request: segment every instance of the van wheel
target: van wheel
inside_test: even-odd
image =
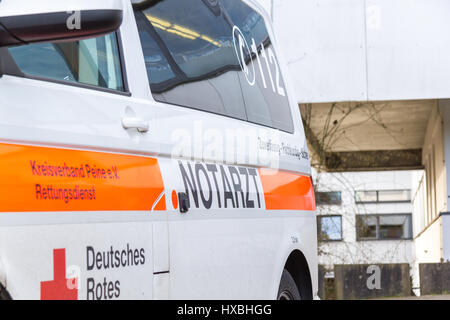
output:
[[[301,296],[294,280],[288,270],[284,269],[283,272],[282,276],[278,293],[278,300],[301,300]]]

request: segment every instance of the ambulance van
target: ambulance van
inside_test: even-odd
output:
[[[314,299],[317,295],[317,236],[314,194],[309,156],[299,109],[286,74],[287,68],[278,51],[269,16],[255,0],[1,0],[0,5],[0,298],[5,299],[60,299],[83,300],[148,299]]]

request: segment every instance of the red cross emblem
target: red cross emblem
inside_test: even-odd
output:
[[[78,300],[78,278],[66,279],[66,262],[65,249],[54,249],[53,252],[54,275],[54,279],[50,281],[45,281],[41,282],[40,293],[41,291],[41,300]]]

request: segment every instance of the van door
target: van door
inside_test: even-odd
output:
[[[135,5],[135,14],[152,97],[149,104],[154,113],[146,140],[150,144],[158,142],[160,147],[159,161],[166,189],[170,243],[170,298],[179,299],[207,298],[212,299],[272,299],[276,296],[283,267],[290,252],[297,246],[314,255],[315,251],[299,234],[307,226],[314,226],[313,199],[308,154],[298,108],[283,77],[277,58],[271,35],[263,15],[246,1],[236,0],[164,0],[154,2],[142,1]]]
[[[121,30],[98,38],[68,43],[43,43],[3,49],[0,55],[1,59],[10,62],[7,73],[0,78],[0,198],[0,253],[1,279],[6,279],[7,289],[14,299],[153,299],[154,246],[152,236],[164,234],[165,214],[164,187],[158,158],[158,144],[144,141],[149,127],[148,119],[154,119],[153,111],[146,102],[148,90],[141,90],[136,84],[140,78],[146,79],[145,70],[132,68],[137,63],[143,63],[142,55],[131,55],[132,40],[138,41],[130,1],[124,1],[127,5]],[[129,45],[122,49],[121,37],[126,38]],[[164,225],[155,232],[154,224]]]

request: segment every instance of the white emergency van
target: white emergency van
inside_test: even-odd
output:
[[[313,299],[317,291],[317,252],[315,203],[310,164],[301,116],[286,74],[286,66],[280,56],[268,16],[255,0],[1,0],[0,5],[0,297],[16,299],[72,299],[76,300],[149,299]]]

